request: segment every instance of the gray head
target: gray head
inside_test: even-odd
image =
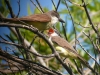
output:
[[[58,22],[58,21],[62,23],[65,23],[60,17],[59,13],[56,11],[53,10],[48,12],[51,16],[51,23],[54,24]]]

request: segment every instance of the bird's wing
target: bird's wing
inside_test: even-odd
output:
[[[76,54],[77,55],[79,55],[75,50],[65,39],[58,36],[55,36],[51,38],[52,42],[54,42],[59,46],[64,48],[70,52],[72,52]]]
[[[85,63],[89,64],[75,51],[75,50],[65,39],[58,36],[55,36],[51,38],[52,42],[56,43],[57,45],[63,48],[64,48],[69,52],[70,52],[74,53],[74,57],[75,56],[79,59]]]
[[[51,17],[44,13],[45,14],[36,14],[27,16],[20,18],[18,18],[18,20],[27,21],[31,21],[44,22],[50,22],[51,21]]]
[[[4,21],[20,21],[31,22],[35,21],[36,22],[50,22],[51,21],[51,17],[47,14],[45,13],[43,14],[35,14],[27,16],[26,16],[19,18],[3,18]]]

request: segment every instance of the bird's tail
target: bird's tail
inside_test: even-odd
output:
[[[17,19],[15,18],[10,18],[12,19],[8,18],[5,18],[1,13],[0,11],[0,22],[5,22],[16,23]]]
[[[0,18],[4,18],[4,17],[0,11]]]
[[[90,70],[98,75],[98,73],[90,66],[88,62],[81,57],[78,57],[78,58],[82,63],[83,64],[89,68]]]
[[[0,11],[0,23],[2,21],[4,17]]]
[[[9,19],[4,17],[2,13],[0,11],[0,22],[9,22],[11,20]]]
[[[12,19],[6,18],[3,16],[1,12],[0,13],[0,22],[12,22],[16,21],[16,19]]]

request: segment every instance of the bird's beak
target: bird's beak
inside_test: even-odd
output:
[[[64,23],[66,22],[60,18],[59,17],[59,22]]]

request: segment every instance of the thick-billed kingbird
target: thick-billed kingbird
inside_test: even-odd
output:
[[[86,60],[81,57],[77,52],[65,39],[61,37],[56,33],[54,29],[50,28],[52,29],[49,29],[48,34],[50,43],[55,46],[57,46],[54,48],[58,51],[60,55],[67,58],[76,59],[80,60],[82,63],[83,64],[87,66],[88,68],[94,72],[95,72],[95,70],[91,68],[91,67]]]
[[[42,14],[35,14],[23,17],[19,18],[1,18],[0,16],[0,21],[8,22],[13,23],[21,24],[28,25],[32,25],[38,29],[40,30],[44,30],[50,28],[51,27],[58,22],[60,22],[64,23],[64,22],[60,17],[59,13],[56,11],[53,10]]]

